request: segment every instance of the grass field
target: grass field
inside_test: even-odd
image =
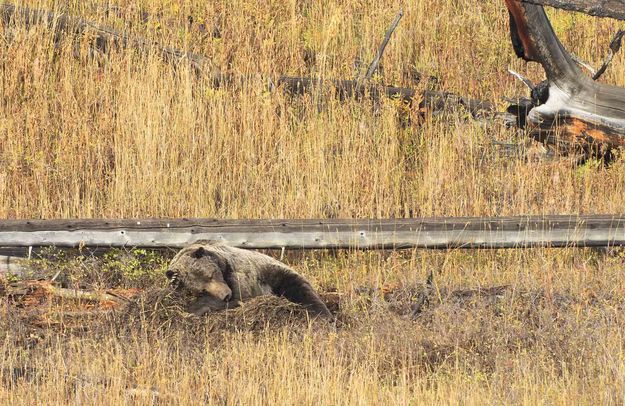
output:
[[[438,89],[497,102],[502,111],[506,104],[500,98],[528,94],[507,72],[508,66],[538,81],[544,76],[539,67],[516,59],[508,38],[508,17],[502,0],[412,1],[408,2],[334,1],[119,1],[120,14],[105,13],[104,1],[32,1],[20,3],[39,8],[55,8],[209,57],[215,69],[250,78],[220,90],[180,65],[175,69],[156,56],[129,50],[91,57],[85,46],[76,48],[69,37],[56,49],[48,32],[41,29],[0,30],[0,218],[161,217],[280,218],[455,216],[561,213],[622,213],[625,200],[625,156],[607,166],[595,159],[576,166],[566,156],[548,161],[534,160],[526,136],[492,122],[473,121],[462,111],[423,117],[392,99],[378,105],[316,96],[297,98],[266,90],[266,78],[281,74],[352,79],[365,70],[388,25],[402,5],[405,14],[387,49],[377,82],[421,89],[431,85],[412,81],[414,71],[439,77]],[[155,404],[219,404],[353,404],[620,403],[625,401],[624,305],[625,257],[622,251],[564,250],[501,251],[293,253],[286,257],[290,265],[307,276],[321,292],[337,291],[342,300],[336,327],[296,320],[292,324],[267,321],[266,327],[192,330],[139,319],[122,332],[111,326],[79,332],[55,326],[34,331],[20,327],[11,304],[0,300],[0,404]],[[597,67],[606,53],[611,36],[622,24],[575,14],[548,11],[560,39],[577,55]],[[436,295],[417,320],[412,320],[377,294],[362,294],[358,287],[406,292],[423,282],[431,269],[435,272]],[[65,272],[86,276],[72,281],[93,287],[166,285],[161,271],[140,280],[87,278],[93,270],[79,261]],[[496,299],[478,294],[460,301],[452,292],[463,289],[508,285]],[[625,57],[620,53],[602,80],[625,87]],[[506,156],[492,141],[523,144],[519,156]],[[51,276],[56,270],[34,266],[41,276]],[[411,296],[397,298],[398,307],[410,306]],[[401,125],[406,114],[413,120],[411,126]]]

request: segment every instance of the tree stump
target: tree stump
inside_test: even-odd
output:
[[[531,102],[525,111],[525,122],[533,137],[543,142],[568,149],[582,150],[586,153],[603,155],[618,147],[625,147],[625,88],[595,82],[584,74],[556,36],[549,20],[542,6],[526,3],[519,0],[504,0],[509,11],[511,38],[516,55],[526,61],[540,62],[548,79],[533,88]]]

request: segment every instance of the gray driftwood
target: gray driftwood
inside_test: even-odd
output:
[[[582,247],[625,245],[625,216],[549,216],[527,217],[358,220],[220,220],[199,219],[159,220],[0,220],[0,247],[48,246],[71,247],[165,247],[180,248],[199,240],[221,241],[232,246],[256,249],[318,249],[341,248],[347,249],[466,248]]]
[[[531,100],[526,107],[526,121],[533,135],[538,139],[550,144],[555,144],[568,148],[581,148],[586,151],[603,153],[615,147],[625,147],[625,88],[596,82],[584,74],[558,39],[542,6],[522,2],[518,0],[504,0],[510,13],[510,25],[512,42],[517,56],[526,60],[540,63],[546,72],[547,80],[533,88]]]

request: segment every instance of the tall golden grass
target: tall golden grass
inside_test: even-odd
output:
[[[126,18],[106,17],[99,2],[70,3],[65,9],[74,14],[119,28],[130,26],[135,33],[209,56],[216,69],[232,73],[261,75],[230,89],[215,90],[187,70],[164,65],[157,56],[128,51],[89,60],[86,48],[78,60],[70,38],[55,53],[49,33],[39,29],[6,33],[13,39],[2,43],[0,150],[0,216],[7,218],[191,216],[239,218],[349,217],[368,217],[452,215],[490,215],[621,211],[625,197],[623,160],[608,168],[593,163],[573,170],[567,162],[542,164],[498,155],[490,140],[521,141],[526,137],[496,125],[465,120],[461,112],[444,117],[426,117],[423,122],[403,129],[396,124],[404,109],[391,100],[378,107],[367,103],[295,98],[266,91],[266,78],[279,73],[344,78],[356,77],[366,66],[354,70],[354,59],[370,60],[384,31],[401,3],[381,5],[374,2],[231,2],[227,4],[158,1],[135,6],[128,2],[120,2]],[[477,2],[467,1],[411,2],[404,5],[406,14],[384,56],[382,82],[414,87],[407,78],[412,70],[440,77],[442,90],[498,101],[504,96],[526,95],[526,90],[505,72],[510,66],[538,81],[542,76],[539,66],[526,66],[513,55],[507,33],[507,13],[500,1]],[[557,32],[576,54],[597,67],[617,24],[573,14],[552,13]],[[213,38],[187,25],[187,14],[211,27],[217,23],[222,38]],[[624,86],[625,64],[619,55],[604,80]],[[151,12],[152,19],[142,24],[136,11],[140,7]],[[38,8],[53,8],[51,2],[28,2]]]
[[[577,167],[565,158],[547,162],[503,155],[491,140],[524,143],[527,137],[494,123],[470,121],[463,111],[415,119],[410,127],[399,125],[406,108],[389,99],[380,105],[312,96],[297,98],[266,91],[266,78],[279,74],[353,79],[366,68],[388,24],[402,5],[406,13],[384,56],[379,82],[419,88],[410,78],[413,71],[440,77],[440,89],[498,102],[503,110],[502,97],[526,94],[526,90],[506,73],[508,66],[538,81],[544,76],[539,67],[516,60],[509,43],[504,2],[465,0],[395,2],[351,1],[119,1],[124,16],[105,15],[102,1],[27,1],[20,4],[63,11],[208,56],[214,68],[251,78],[226,89],[215,89],[187,69],[164,64],[157,55],[125,50],[93,58],[68,37],[56,50],[49,33],[40,28],[0,31],[0,218],[149,217],[289,218],[490,215],[623,212],[625,197],[625,160],[620,156],[609,167],[595,160]],[[114,330],[79,335],[43,329],[21,339],[7,303],[0,302],[0,404],[153,404],[155,389],[162,404],[218,403],[345,404],[623,403],[624,384],[623,253],[585,250],[510,251],[304,254],[288,259],[322,291],[335,289],[343,296],[342,311],[347,321],[338,327],[269,327],[259,331],[185,333],[177,330],[164,332],[148,324],[118,338]],[[396,315],[380,304],[370,304],[356,293],[358,286],[410,285],[422,280],[435,269],[439,298],[417,322]],[[576,55],[598,67],[617,23],[573,14],[549,11],[560,38]],[[444,290],[508,284],[512,287],[499,305],[454,303]],[[603,80],[625,86],[625,58],[619,54]],[[186,22],[189,15],[209,28],[217,26],[222,37],[214,38]],[[139,10],[148,10],[152,17],[143,23]],[[532,292],[540,292],[541,301],[531,304]]]

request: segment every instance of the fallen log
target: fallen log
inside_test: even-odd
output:
[[[17,24],[22,24],[27,28],[39,25],[52,30],[55,34],[55,43],[58,43],[61,38],[59,34],[82,35],[88,32],[93,38],[92,45],[101,52],[109,52],[112,47],[127,48],[136,48],[146,52],[157,52],[168,62],[184,61],[198,71],[206,70],[207,58],[199,55],[164,46],[158,43],[139,36],[131,36],[108,27],[104,27],[92,22],[88,21],[62,13],[58,13],[46,10],[39,10],[26,7],[19,7],[9,4],[1,4],[0,9],[0,16],[2,23],[6,26],[13,26]]]
[[[532,216],[481,218],[382,219],[344,220],[223,220],[201,219],[81,220],[0,220],[0,246],[13,247],[27,246],[181,248],[199,240],[219,241],[232,246],[253,249],[398,249],[420,248],[439,249],[463,248],[591,247],[625,246],[625,216],[599,215],[595,216]]]
[[[57,314],[56,316],[76,317],[101,314],[103,310],[114,310],[130,303],[141,292],[136,289],[112,289],[108,291],[100,291],[77,289],[63,288],[52,282],[48,281],[26,279],[8,283],[0,281],[0,298],[5,297],[9,303],[18,308],[31,309],[41,309],[44,304],[45,308],[36,313],[40,316]],[[54,308],[50,307],[54,302]]]
[[[11,283],[7,285],[5,294],[10,297],[16,297],[32,295],[39,296],[51,296],[71,300],[101,302],[109,302],[119,304],[127,303],[130,300],[122,296],[106,292],[90,291],[79,289],[64,288],[57,286],[52,282],[44,281],[25,280],[23,281]]]
[[[199,75],[207,76],[214,87],[222,87],[248,80],[252,77],[242,77],[211,70],[209,60],[204,56],[166,46],[139,36],[134,36],[85,20],[62,13],[4,4],[0,6],[0,21],[7,27],[22,24],[27,28],[37,25],[43,26],[53,31],[55,36],[55,43],[59,42],[61,34],[81,36],[88,33],[91,47],[105,54],[114,48],[133,48],[145,53],[154,52],[158,54],[168,63],[187,63]],[[415,101],[419,101],[419,108],[438,112],[458,106],[464,107],[474,116],[491,113],[494,109],[491,103],[459,96],[452,93],[432,91],[419,92],[406,88],[361,83],[363,81],[349,80],[316,79],[308,77],[292,77],[284,75],[275,80],[269,80],[269,91],[279,88],[295,95],[309,94],[326,85],[333,86],[339,99],[344,100],[350,98],[379,100],[383,97],[398,98],[405,102],[411,103]]]
[[[323,80],[306,77],[297,77],[281,76],[277,81],[277,87],[281,87],[290,94],[301,95],[312,93],[317,89],[330,86],[335,90],[337,96],[340,100],[369,98],[374,101],[379,101],[384,97],[398,99],[406,103],[419,102],[418,108],[435,112],[440,112],[460,105],[475,117],[485,114],[493,113],[495,109],[494,105],[487,101],[480,100],[463,97],[450,92],[434,91],[427,90],[420,92],[407,88],[369,84],[356,80]]]
[[[53,296],[64,299],[86,301],[109,302],[119,304],[128,302],[128,300],[116,295],[112,295],[105,292],[87,291],[79,289],[71,289],[58,287],[51,284],[46,284],[45,289]]]
[[[523,2],[537,5],[548,6],[565,10],[579,12],[598,17],[608,17],[621,20],[625,20],[625,3],[621,0],[522,0]]]
[[[584,74],[558,39],[542,6],[526,3],[519,0],[505,0],[510,16],[510,27],[512,43],[517,56],[527,61],[540,63],[546,72],[547,80],[535,86],[532,90],[531,103],[525,107],[527,125],[535,138],[546,143],[557,145],[566,149],[582,150],[588,154],[604,154],[617,147],[625,147],[625,88],[595,82]]]

